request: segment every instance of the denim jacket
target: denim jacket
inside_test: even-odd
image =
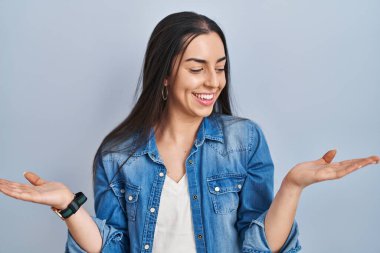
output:
[[[267,142],[261,129],[254,121],[238,117],[213,113],[202,120],[191,150],[185,162],[191,205],[191,212],[197,253],[233,253],[244,252],[267,253],[271,252],[265,234],[264,219],[273,199],[273,178],[274,168]],[[121,172],[111,181],[121,163],[126,160],[127,154],[117,153],[105,155],[97,163],[97,172],[94,184],[95,209],[96,217],[92,216],[99,229],[102,239],[102,252],[113,252],[147,253],[152,251],[155,227],[160,206],[160,198],[167,171],[157,149],[155,136],[152,129],[149,140],[145,146],[140,147],[122,167]],[[301,249],[298,239],[298,225],[294,221],[289,235],[281,250],[286,253],[297,252]],[[68,239],[66,245],[66,252],[84,252],[68,232]],[[133,141],[127,141],[127,145],[133,145]]]

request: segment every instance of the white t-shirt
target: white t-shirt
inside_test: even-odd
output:
[[[187,174],[185,174],[178,183],[166,175],[162,192],[155,231],[154,236],[152,253],[196,253],[195,238],[192,220],[188,184]]]

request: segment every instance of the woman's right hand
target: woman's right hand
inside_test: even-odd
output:
[[[11,197],[22,200],[46,205],[59,209],[65,209],[70,203],[74,198],[74,194],[63,184],[59,182],[52,182],[44,180],[34,173],[30,172],[25,172],[24,177],[33,185],[26,184],[22,184],[15,182],[9,181],[4,179],[0,179],[0,192],[1,192]]]

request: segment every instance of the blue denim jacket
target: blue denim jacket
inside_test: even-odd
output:
[[[248,119],[214,113],[202,120],[193,146],[186,160],[186,167],[191,205],[192,220],[194,227],[194,237],[197,253],[229,253],[248,252],[263,253],[271,252],[264,232],[264,220],[273,198],[273,164],[266,140],[258,124]],[[154,132],[152,131],[147,145],[141,147],[123,166],[122,171],[111,181],[117,170],[118,166],[126,160],[127,154],[117,153],[105,155],[97,164],[97,173],[94,185],[95,209],[96,217],[92,217],[99,229],[103,240],[102,252],[113,252],[147,253],[152,251],[155,227],[160,205],[160,197],[164,183],[166,170],[157,148]],[[298,252],[301,248],[298,239],[298,223],[294,222],[290,233],[280,252]],[[69,233],[65,252],[84,252]],[[131,140],[127,145],[134,145]]]

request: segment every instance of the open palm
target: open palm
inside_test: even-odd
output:
[[[298,164],[290,170],[285,178],[287,182],[298,187],[303,188],[311,184],[323,181],[330,180],[338,179],[343,177],[361,168],[370,164],[374,164],[380,161],[380,156],[371,156],[364,158],[360,158],[356,159],[346,160],[339,162],[331,163],[336,154],[336,150],[330,150],[320,159],[313,161],[305,162]]]
[[[24,174],[25,178],[33,185],[27,184],[22,184],[3,179],[0,179],[0,192],[1,192],[11,197],[22,200],[46,205],[60,209],[65,209],[74,197],[74,194],[63,184],[59,182],[52,182],[44,180],[32,172],[28,172]]]

